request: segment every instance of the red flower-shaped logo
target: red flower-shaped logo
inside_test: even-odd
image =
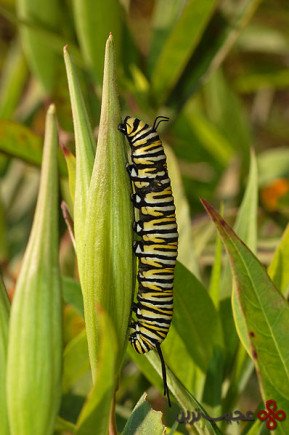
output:
[[[266,426],[269,430],[273,430],[276,429],[277,425],[277,420],[281,421],[285,420],[286,416],[286,415],[285,411],[281,410],[277,410],[277,404],[275,400],[269,400],[265,403],[267,411],[265,410],[260,410],[257,415],[258,418],[262,421],[266,421]]]

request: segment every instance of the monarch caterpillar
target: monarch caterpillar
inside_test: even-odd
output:
[[[143,354],[153,349],[157,350],[161,361],[164,391],[170,405],[169,391],[167,385],[165,364],[160,345],[168,333],[173,313],[173,289],[174,271],[177,255],[178,236],[174,201],[167,169],[166,158],[162,143],[157,132],[157,128],[160,122],[169,120],[165,117],[157,117],[152,127],[139,119],[127,116],[118,128],[126,137],[130,145],[132,164],[126,166],[133,185],[132,201],[139,214],[139,220],[134,223],[133,229],[141,239],[134,242],[133,247],[135,254],[139,258],[137,303],[132,304],[137,320],[131,323],[131,331],[129,339],[136,352]]]

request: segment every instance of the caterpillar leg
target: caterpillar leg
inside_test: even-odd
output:
[[[126,169],[130,177],[134,177],[137,176],[137,169],[136,165],[132,164],[128,164],[127,162],[126,167]]]

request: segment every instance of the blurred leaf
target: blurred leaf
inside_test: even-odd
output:
[[[116,57],[120,56],[121,42],[122,16],[119,1],[117,0],[88,0],[73,0],[72,3],[74,11],[74,19],[78,37],[80,44],[88,69],[97,85],[102,83],[104,51],[107,38],[111,31],[116,45]]]
[[[27,66],[18,39],[13,42],[9,51],[2,70],[0,85],[0,118],[10,118],[13,114],[18,104],[26,82],[28,74]]]
[[[36,135],[30,130],[26,127],[20,124],[15,123],[14,121],[4,120],[0,120],[0,148],[2,152],[6,153],[11,156],[19,158],[35,165],[40,165],[42,157],[42,150],[41,141],[40,137]]]
[[[266,24],[253,22],[248,25],[242,32],[239,37],[237,43],[238,48],[244,51],[248,52],[250,51],[254,53],[259,52],[257,53],[276,54],[283,55],[287,53],[288,45],[289,40],[286,34],[282,30],[284,29],[275,27],[270,27]]]
[[[280,147],[280,148],[271,149],[264,151],[258,155],[258,160],[257,158],[258,165],[259,181],[259,185],[262,186],[268,184],[275,179],[281,178],[285,178],[289,176],[289,149]]]
[[[215,249],[215,253],[212,270],[210,280],[209,293],[212,300],[217,310],[219,307],[220,302],[221,286],[221,282],[222,260],[222,245],[220,237],[217,237],[216,242]]]
[[[68,343],[64,351],[63,359],[63,369],[62,386],[63,392],[66,392],[73,387],[77,380],[81,378],[87,371],[88,373],[90,368],[89,364],[88,351],[86,334],[85,330],[82,331]]]
[[[40,166],[42,159],[42,146],[40,137],[38,136],[25,126],[8,120],[0,120],[0,150],[7,155],[18,158],[36,166]],[[65,175],[67,173],[63,157],[59,152],[59,167],[61,175]]]
[[[9,336],[7,381],[9,422],[12,433],[26,435],[33,433],[51,433],[53,429],[60,403],[61,383],[62,347],[61,286],[58,263],[58,212],[57,130],[54,106],[50,106],[47,115],[43,162],[38,199],[33,224],[17,284],[11,312]]]
[[[53,87],[56,79],[56,69],[58,58],[53,49],[51,49],[49,38],[36,31],[33,27],[22,25],[20,32],[21,39],[24,51],[31,69],[42,85],[44,90],[49,93]],[[31,24],[53,30],[57,33],[60,16],[59,2],[56,0],[17,0],[16,4],[19,19],[25,20]]]
[[[55,429],[57,431],[66,431],[70,434],[71,433],[75,433],[75,425],[69,421],[66,420],[58,416],[56,420]]]
[[[288,88],[289,82],[289,74],[287,69],[278,68],[277,70],[271,71],[253,71],[243,75],[236,79],[234,83],[234,87],[238,92],[243,93],[252,93],[265,88],[281,89]]]
[[[146,399],[146,393],[144,393],[134,408],[131,415],[128,420],[123,431],[122,430],[122,435],[132,435],[130,434],[142,435],[151,434],[162,435],[166,433],[166,429],[162,422],[162,413],[158,411],[153,410],[149,404]]]
[[[164,45],[155,65],[152,75],[152,83],[156,100],[160,106],[165,100],[170,91],[176,83],[180,76],[186,66],[187,62],[195,48],[215,7],[215,0],[204,0],[201,2],[189,0],[185,5],[181,15],[173,27],[171,32]]]
[[[99,325],[101,331],[99,345],[97,370],[94,374],[94,385],[82,409],[76,425],[77,426],[76,435],[89,435],[93,433],[97,435],[102,435],[108,433],[110,410],[111,410],[114,393],[114,389],[116,381],[116,374],[118,370],[116,356],[117,358],[117,343],[115,329],[108,314],[99,306],[96,308]]]
[[[72,305],[82,317],[83,315],[83,301],[80,284],[73,279],[73,278],[65,276],[66,277],[62,277],[62,285],[63,297],[65,302]]]
[[[251,149],[250,160],[250,168],[246,185],[246,189],[242,201],[241,205],[239,209],[234,227],[234,229],[239,236],[250,248],[254,252],[256,252],[257,246],[257,223],[258,201],[258,178],[257,163],[255,153],[253,149]]]
[[[258,374],[261,391],[264,401],[273,398],[277,401],[279,407],[289,412],[289,358],[287,340],[287,333],[289,326],[289,307],[287,302],[273,285],[264,268],[254,255],[236,235],[228,225],[209,204],[203,200],[203,205],[214,222],[227,249],[234,272],[238,296],[246,323],[247,341],[250,347],[247,351],[253,360]]]
[[[246,189],[239,209],[234,227],[234,229],[238,235],[250,248],[254,252],[256,252],[257,244],[257,219],[258,197],[258,177],[256,157],[253,149],[251,152],[250,164],[250,168],[246,185]],[[227,262],[224,272],[223,281],[223,288],[227,289],[228,294],[230,294],[232,278],[231,270]],[[232,299],[232,304],[234,309],[236,309],[236,315],[238,315],[238,320],[235,320],[238,327],[238,321],[241,321],[242,314],[238,311],[239,304],[236,299],[236,296],[233,290]]]
[[[187,59],[187,66],[180,77],[173,90],[167,103],[177,111],[180,110],[187,100],[205,80],[209,78],[212,73],[218,69],[235,43],[243,29],[249,22],[262,0],[244,0],[233,7],[231,16],[226,19],[221,15],[216,12],[203,34],[196,51],[190,59]]]
[[[181,14],[185,6],[186,0],[157,0],[153,13],[153,17],[152,21],[153,31],[152,39],[148,61],[149,65],[150,73],[153,68],[171,31]]]
[[[151,365],[149,361],[144,357],[144,355],[139,354],[133,349],[131,345],[128,345],[127,349],[127,353],[132,361],[134,362],[139,369],[145,376],[149,381],[151,384],[157,386],[160,392],[163,392],[163,387],[162,374],[159,375],[154,369]]]
[[[270,265],[268,269],[268,273],[273,282],[280,291],[285,295],[288,290],[289,282],[289,270],[288,266],[289,262],[289,226],[288,224],[283,234],[280,242],[275,252],[272,260]]]
[[[8,231],[7,224],[6,220],[7,220],[6,216],[6,212],[2,198],[2,196],[0,193],[0,264],[5,264],[5,263],[9,257],[8,253],[9,249],[8,242]]]
[[[213,354],[213,348],[216,347],[222,348],[223,342],[221,327],[217,312],[206,290],[203,286],[181,263],[177,262],[175,271],[174,290],[174,308],[173,325],[184,342],[189,353],[198,366],[205,372],[209,362]],[[166,349],[166,341],[164,341],[164,352]]]
[[[169,333],[162,345],[162,350],[165,361],[174,373],[177,373],[178,378],[188,391],[194,391],[195,397],[201,397],[201,393],[205,376],[205,373],[201,370],[192,357],[186,344],[178,332],[173,322],[170,328]],[[157,385],[162,394],[163,389],[162,381],[161,379],[156,383],[154,378],[148,375],[148,379],[155,385]],[[143,371],[142,365],[138,367]],[[138,363],[138,358],[135,362]]]
[[[10,310],[10,304],[6,290],[1,275],[0,278],[0,404],[1,402],[0,411],[0,419],[1,435],[9,435],[8,419],[7,410],[6,387],[6,377],[7,359],[8,337],[8,329]]]
[[[218,128],[228,141],[234,143],[234,149],[244,157],[246,158],[244,162],[245,164],[248,157],[249,148],[252,142],[252,137],[248,119],[242,106],[236,95],[229,87],[220,68],[210,77],[210,79],[204,87],[204,93],[206,100],[205,109],[208,114],[210,119]]]
[[[197,113],[194,103],[191,100],[187,105],[185,109],[185,113],[187,121],[197,137],[199,138],[201,144],[211,157],[219,163],[224,167],[228,165],[235,152],[231,140],[230,143],[215,126],[214,124],[209,121],[203,116],[199,113]]]

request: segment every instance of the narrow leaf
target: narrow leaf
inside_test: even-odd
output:
[[[49,434],[53,432],[54,425],[60,402],[62,345],[61,290],[58,261],[58,187],[57,158],[58,140],[54,106],[50,106],[47,114],[43,161],[41,179],[38,200],[33,225],[18,281],[12,306],[9,335],[7,383],[8,387],[8,403],[9,421],[12,435]]]
[[[66,68],[70,95],[73,119],[74,126],[76,153],[76,164],[75,183],[70,179],[71,185],[75,184],[74,211],[74,228],[78,261],[80,263],[83,259],[82,250],[84,227],[87,205],[87,198],[92,172],[94,157],[94,151],[95,145],[91,128],[80,87],[75,68],[70,58],[67,47],[64,47],[64,57]]]
[[[19,19],[24,20],[30,24],[30,26],[22,25],[20,29],[20,34],[25,54],[31,69],[42,85],[44,90],[48,93],[52,90],[56,79],[56,68],[58,59],[56,54],[51,47],[49,38],[37,32],[33,29],[33,25],[51,29],[57,33],[57,27],[60,17],[60,12],[58,0],[17,0],[16,4]]]
[[[0,118],[10,118],[13,114],[18,104],[26,82],[28,74],[27,64],[26,63],[24,57],[18,38],[12,43],[1,72],[0,91]]]
[[[204,0],[201,2],[189,0],[186,4],[178,21],[172,28],[171,34],[167,39],[153,71],[152,78],[152,83],[156,98],[160,104],[165,100],[170,91],[176,83],[184,69],[197,44],[212,13],[216,5],[214,0]]]

